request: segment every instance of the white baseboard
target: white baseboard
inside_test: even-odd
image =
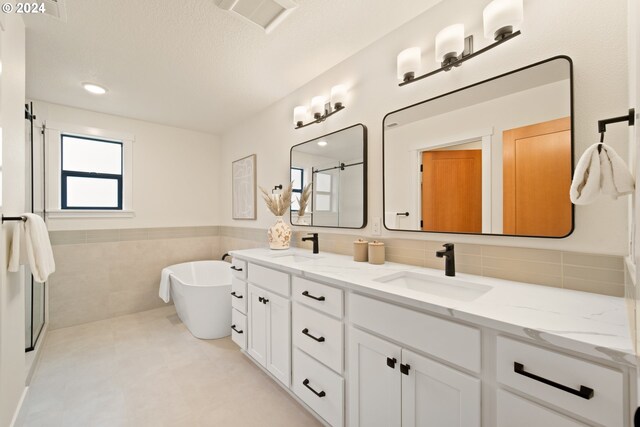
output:
[[[13,416],[10,425],[10,427],[14,427],[16,422],[18,418],[28,391],[29,387],[27,385],[24,389]]]

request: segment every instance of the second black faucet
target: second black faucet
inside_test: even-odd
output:
[[[440,250],[436,252],[436,256],[440,258],[445,258],[445,275],[451,277],[455,276],[455,263],[454,248],[454,244],[450,243],[443,244],[444,250]]]
[[[301,239],[303,242],[308,241],[312,241],[313,243],[313,254],[318,254],[319,252],[319,240],[318,233],[313,233],[308,236]]]

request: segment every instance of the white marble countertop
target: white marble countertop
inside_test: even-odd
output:
[[[254,249],[231,251],[232,256],[254,263],[275,268],[306,278],[337,286],[449,317],[465,321],[603,359],[634,366],[636,361],[625,300],[621,298],[458,273],[455,279],[491,287],[488,292],[471,301],[461,301],[375,281],[374,279],[403,271],[410,271],[445,278],[443,271],[394,263],[375,265],[354,262],[351,257],[328,253],[313,255],[309,250],[291,249],[284,251],[275,251],[260,248]],[[285,255],[296,255],[308,257],[301,262]]]

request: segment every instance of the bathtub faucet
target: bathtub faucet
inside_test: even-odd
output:
[[[222,257],[221,260],[224,261],[225,261],[226,258],[231,256],[230,255],[229,253],[225,253]]]

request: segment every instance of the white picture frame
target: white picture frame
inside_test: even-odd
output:
[[[232,162],[232,218],[235,220],[256,220],[256,170],[257,156],[253,154]]]

